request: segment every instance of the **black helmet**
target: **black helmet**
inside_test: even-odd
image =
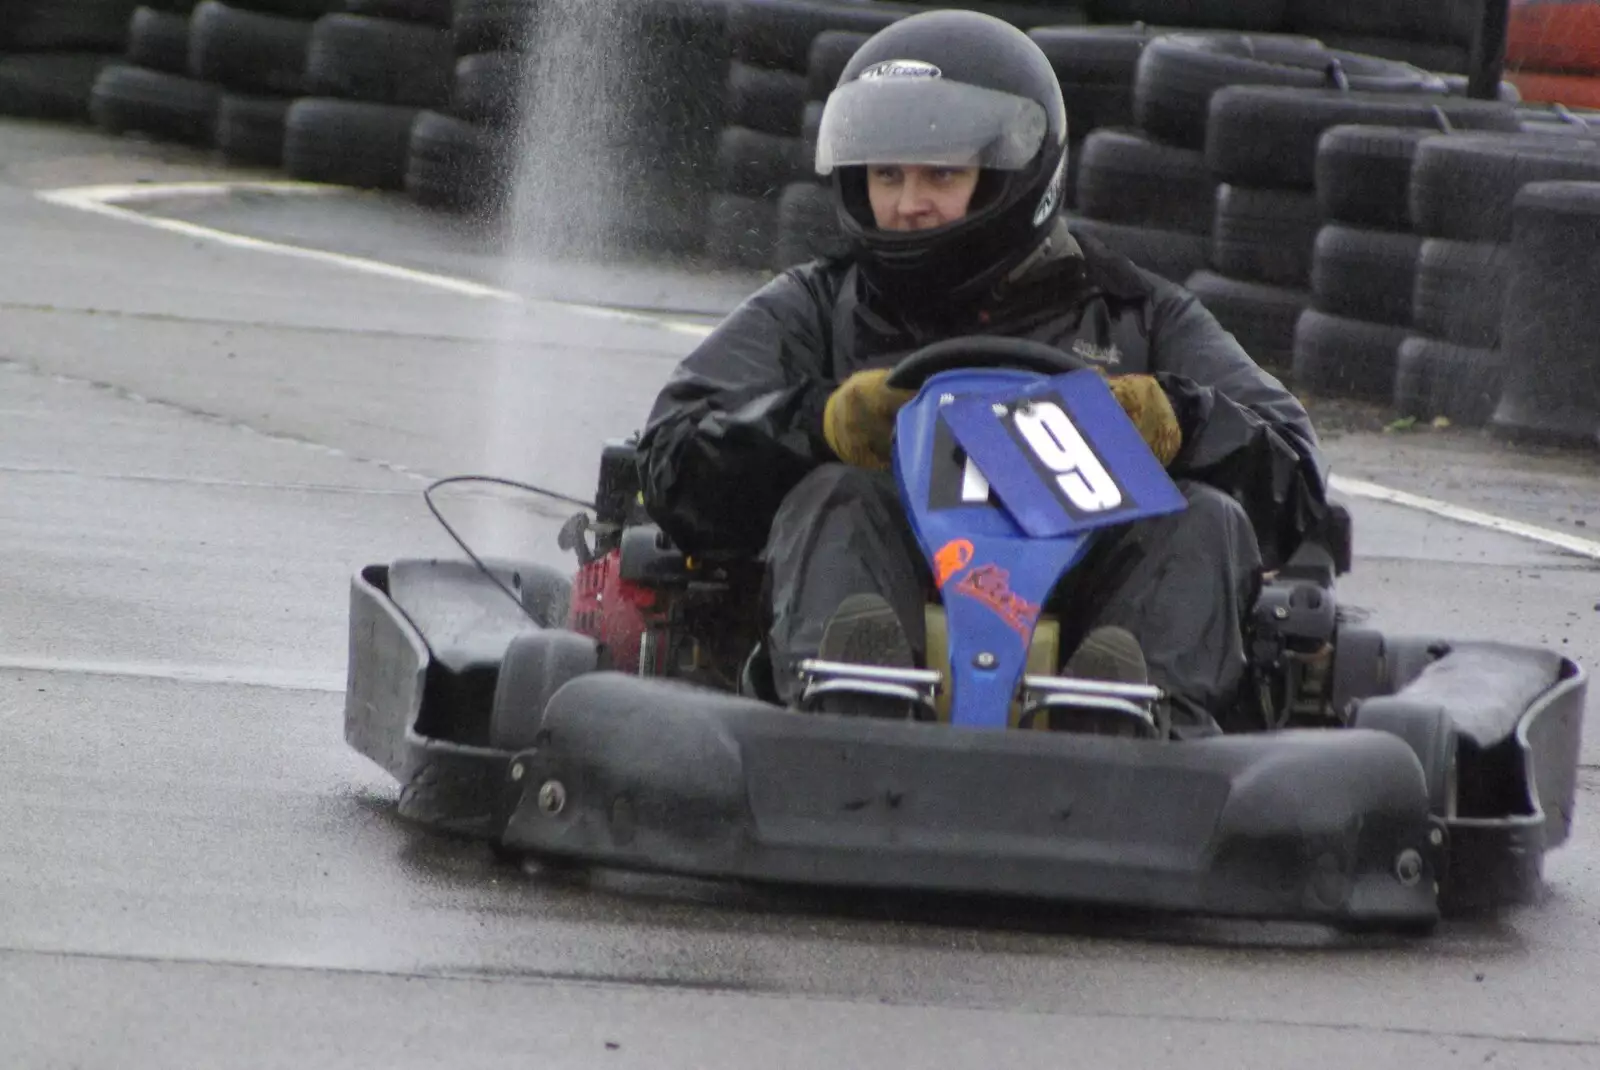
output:
[[[864,275],[878,290],[901,300],[925,300],[947,307],[978,300],[1047,238],[1062,205],[1067,164],[1067,118],[1059,83],[1045,54],[1023,31],[995,17],[967,10],[945,9],[912,14],[876,33],[852,56],[825,105],[818,133],[816,171],[832,176],[839,219]],[[890,232],[876,228],[867,195],[865,166],[879,164],[970,166],[977,159],[980,180],[964,218],[926,231]]]

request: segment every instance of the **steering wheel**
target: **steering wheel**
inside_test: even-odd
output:
[[[916,390],[935,374],[956,369],[980,367],[1008,367],[1052,376],[1089,368],[1090,364],[1081,357],[1050,345],[1032,340],[998,336],[976,335],[953,338],[936,342],[906,356],[895,366],[886,383],[892,388]]]

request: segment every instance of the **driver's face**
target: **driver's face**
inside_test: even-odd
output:
[[[870,204],[878,227],[885,230],[910,231],[935,228],[962,218],[965,214],[979,178],[979,167],[941,167],[918,165],[874,165],[867,169],[867,182]]]

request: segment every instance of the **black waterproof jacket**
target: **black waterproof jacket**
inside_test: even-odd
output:
[[[687,553],[758,554],[780,501],[803,476],[820,464],[837,461],[821,431],[825,402],[838,383],[861,368],[892,365],[913,349],[957,335],[999,334],[1043,341],[1101,365],[1108,374],[1149,373],[1159,379],[1173,403],[1183,434],[1183,448],[1168,470],[1173,477],[1204,481],[1236,497],[1251,518],[1268,570],[1282,562],[1325,514],[1326,467],[1304,406],[1275,378],[1260,368],[1192,294],[1063,226],[1051,240],[1053,255],[1038,256],[984,308],[947,315],[922,309],[915,323],[875,304],[849,259],[820,260],[787,270],[743,302],[676,368],[654,406],[639,443],[643,503],[655,522]]]

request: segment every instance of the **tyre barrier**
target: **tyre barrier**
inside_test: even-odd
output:
[[[1498,102],[1466,99],[1464,71],[1476,12],[1454,0],[1346,0],[1085,0],[1082,6],[972,3],[1028,31],[1057,71],[1070,121],[1069,225],[1195,293],[1256,359],[1305,391],[1389,402],[1403,415],[1515,430],[1530,424],[1539,394],[1526,361],[1510,379],[1502,356],[1536,345],[1511,294],[1530,291],[1541,249],[1560,236],[1521,191],[1547,183],[1600,181],[1600,114],[1561,104],[1521,105],[1511,74]],[[80,122],[214,150],[226,161],[316,181],[400,192],[433,209],[503,215],[518,168],[543,155],[526,138],[546,88],[527,72],[560,18],[532,0],[9,0],[0,35],[0,113]],[[929,5],[853,0],[639,0],[624,31],[636,39],[625,74],[650,90],[607,119],[606,136],[626,146],[616,179],[651,229],[626,235],[630,247],[766,274],[841,249],[831,198],[811,170],[822,104],[849,58],[870,33]],[[1543,4],[1515,4],[1510,53],[1554,66],[1588,61],[1583,34],[1564,43],[1517,28]]]

